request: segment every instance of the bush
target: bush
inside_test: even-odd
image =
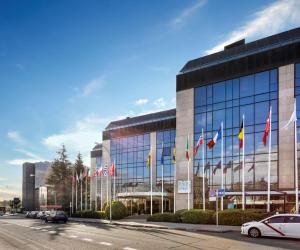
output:
[[[204,210],[198,209],[191,209],[193,210],[188,210],[181,213],[181,220],[183,223],[198,224],[213,224],[214,222],[214,211],[210,210],[202,211]]]
[[[176,214],[172,213],[166,213],[162,214],[156,213],[158,214],[153,214],[153,215],[148,217],[147,220],[147,221],[158,222],[172,222],[176,223],[180,222],[180,215],[175,213]]]
[[[78,211],[74,213],[73,212],[72,217],[83,218],[90,218],[101,219],[105,219],[105,212],[101,211]]]
[[[122,202],[118,201],[113,201],[112,204],[112,219],[117,220],[125,218],[127,215],[127,209]],[[106,218],[110,219],[110,204],[107,204],[105,208],[105,214]]]
[[[229,210],[224,210],[219,212],[219,224],[222,225],[228,225],[239,226],[243,224],[244,223],[251,221],[258,221],[263,219],[270,215],[263,210],[255,209],[241,210],[243,209],[227,209]]]

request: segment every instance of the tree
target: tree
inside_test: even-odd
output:
[[[46,184],[51,188],[54,199],[57,204],[62,205],[63,209],[67,211],[68,210],[70,201],[71,201],[72,169],[71,163],[69,162],[66,149],[63,144],[62,147],[57,153],[57,158],[55,158],[52,164],[48,175],[46,179]]]

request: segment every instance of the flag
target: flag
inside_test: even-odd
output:
[[[251,167],[248,169],[248,173],[253,170],[254,170],[254,165],[255,167],[254,162]]]
[[[208,171],[206,170],[210,169],[210,162],[208,161],[205,166],[204,171]]]
[[[267,140],[267,138],[269,134],[270,127],[270,123],[271,109],[270,109],[268,117],[266,121],[265,130],[264,128],[263,142],[264,146],[266,146]]]
[[[87,175],[87,170],[86,167],[83,171],[83,175],[82,178],[85,178]]]
[[[79,178],[81,182],[83,178],[83,172],[81,172]]]
[[[103,174],[103,176],[108,176],[108,168],[106,164],[102,169],[101,167],[101,174]],[[99,168],[99,170],[100,170],[100,169]]]
[[[186,147],[186,158],[189,162],[189,139],[187,136]]]
[[[112,176],[114,176],[115,172],[115,168],[114,161],[111,166],[110,165],[108,172],[109,170],[109,175]]]
[[[194,156],[196,156],[198,152],[200,145],[201,145],[205,142],[204,141],[202,134],[199,136],[199,138],[195,147],[194,154]]]
[[[77,173],[76,176],[76,181],[79,182],[79,178]]]
[[[233,172],[236,172],[241,169],[242,169],[242,164],[239,163],[236,167],[235,166],[233,170],[235,171]]]
[[[217,169],[221,169],[221,161],[219,161],[217,165],[215,167],[213,171],[213,175],[215,175],[217,170]]]
[[[208,142],[207,145],[209,149],[212,149],[218,140],[220,140],[222,136],[222,132],[221,128],[220,128],[213,138],[213,139]]]
[[[176,144],[174,144],[173,153],[173,160],[172,158],[173,163],[176,163]]]
[[[97,170],[96,171],[96,176],[101,176],[103,173],[103,168],[101,167]]]
[[[227,173],[227,169],[230,169],[232,166],[232,161],[230,160],[226,165],[224,169],[223,168],[223,173],[226,174]]]
[[[150,167],[151,163],[151,151],[150,149],[147,157],[147,162],[146,163],[147,167]]]
[[[91,177],[91,173],[90,168],[87,168],[87,176],[88,178]]]
[[[288,122],[282,129],[283,129],[287,130],[290,124],[297,121],[296,106],[294,103],[294,109],[292,114]]]
[[[74,175],[72,175],[72,182],[73,184],[76,180],[76,179]]]
[[[239,140],[239,147],[242,148],[243,148],[244,134],[244,121],[242,121],[238,136]]]

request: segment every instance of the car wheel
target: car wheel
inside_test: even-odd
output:
[[[252,238],[259,238],[261,235],[261,233],[259,229],[255,228],[250,228],[252,229],[249,229],[248,235]]]

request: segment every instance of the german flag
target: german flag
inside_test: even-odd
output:
[[[239,140],[239,147],[242,148],[243,148],[244,134],[244,121],[242,121],[238,136]]]

